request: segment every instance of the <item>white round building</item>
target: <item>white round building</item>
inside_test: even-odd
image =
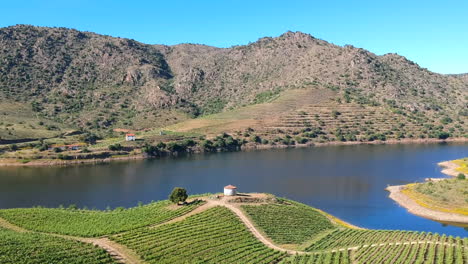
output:
[[[229,185],[224,187],[224,195],[229,196],[235,196],[237,193],[237,187],[232,185]]]

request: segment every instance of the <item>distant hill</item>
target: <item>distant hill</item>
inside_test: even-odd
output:
[[[456,136],[465,136],[468,111],[468,75],[444,75],[431,72],[396,54],[376,55],[368,51],[350,46],[341,47],[300,32],[288,32],[276,38],[266,37],[248,45],[223,48],[189,44],[171,46],[143,44],[133,40],[113,37],[63,28],[49,28],[20,25],[0,29],[0,137],[6,139],[48,137],[56,136],[68,129],[83,129],[105,134],[116,128],[141,129],[163,127],[174,124],[178,130],[186,123],[200,129],[205,125],[195,124],[201,120],[192,118],[219,113],[211,118],[229,120],[229,130],[239,130],[252,125],[274,134],[277,129],[303,129],[314,125],[335,134],[337,129],[350,131],[359,124],[354,121],[359,118],[367,122],[370,130],[385,132],[399,125],[405,133],[426,134],[435,129],[449,132]],[[225,127],[227,121],[213,130],[219,132]],[[259,110],[251,111],[252,105],[259,105]],[[339,117],[332,117],[332,111],[339,112]],[[360,130],[357,134],[370,133]],[[201,129],[207,133],[211,129]]]

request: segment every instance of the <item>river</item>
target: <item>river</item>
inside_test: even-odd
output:
[[[457,236],[468,237],[468,231],[462,227],[448,226],[410,214],[390,199],[384,188],[388,185],[397,185],[421,181],[428,177],[444,177],[437,165],[440,161],[455,159],[468,156],[468,144],[423,144],[405,145],[365,145],[286,149],[209,154],[200,154],[182,157],[118,162],[94,165],[83,165],[68,167],[0,167],[0,208],[28,207],[38,205],[52,207],[73,204],[83,207],[103,209],[109,206],[113,208],[119,206],[129,207],[134,206],[140,201],[145,203],[166,198],[174,186],[186,187],[190,194],[222,192],[224,186],[229,184],[236,185],[241,192],[265,192],[292,199],[319,208],[355,225],[367,228],[380,229],[395,229],[437,232]]]

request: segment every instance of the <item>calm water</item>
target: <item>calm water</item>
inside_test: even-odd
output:
[[[429,144],[420,145],[337,146],[316,148],[292,149],[197,155],[175,159],[171,158],[57,168],[0,168],[0,208],[25,207],[40,205],[55,207],[61,204],[73,204],[99,208],[136,205],[138,201],[147,202],[166,198],[174,186],[186,187],[190,193],[221,192],[224,185],[231,184],[235,185],[243,192],[267,192],[299,201],[319,208],[361,227],[383,229],[402,229],[437,232],[468,237],[468,232],[461,227],[448,226],[416,216],[411,215],[388,198],[388,193],[383,189],[388,185],[398,185],[422,180],[426,177],[443,177],[436,162],[468,156],[468,144]]]

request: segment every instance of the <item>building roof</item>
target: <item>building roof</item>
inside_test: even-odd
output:
[[[135,136],[135,134],[129,133],[130,134],[126,134],[126,136]]]
[[[237,189],[237,187],[232,185],[228,185],[223,188],[225,189]]]

